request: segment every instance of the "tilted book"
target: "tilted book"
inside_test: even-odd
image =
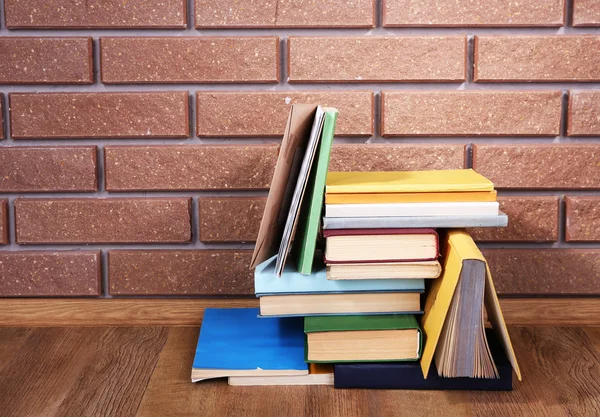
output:
[[[325,185],[329,164],[331,150],[338,113],[337,109],[331,108],[324,108],[325,116],[321,140],[317,152],[316,168],[313,169],[310,175],[307,190],[306,202],[300,215],[300,221],[293,245],[298,270],[301,274],[308,275],[312,272],[313,264],[322,212]]]

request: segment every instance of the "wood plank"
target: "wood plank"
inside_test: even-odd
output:
[[[600,352],[600,328],[596,328],[594,327],[592,328],[586,328],[585,331],[586,334],[590,339],[598,351]]]
[[[460,392],[445,393],[437,392],[347,390],[336,390],[328,386],[230,387],[225,380],[210,380],[194,384],[190,382],[191,370],[199,329],[185,328],[171,328],[164,348],[137,413],[137,417],[161,417],[175,413],[179,416],[224,415],[291,416],[357,416],[394,415],[401,409],[405,415],[424,416],[469,415],[468,393]]]
[[[5,366],[0,376],[0,407],[3,417],[22,416],[96,416],[105,415],[134,416],[167,335],[167,330],[163,328],[137,328],[133,329],[97,328],[51,328],[34,330],[21,349]]]
[[[234,299],[224,298],[222,299],[4,299],[0,305],[0,322],[2,326],[22,327],[65,326],[200,326],[204,308],[215,307],[231,308],[236,307],[258,307],[258,299]],[[600,326],[600,297],[593,298],[505,298],[500,300],[507,324],[519,326]]]
[[[600,415],[600,356],[582,329],[576,328],[544,327],[546,328],[511,328],[510,332],[523,376],[523,383],[514,380],[514,392],[469,392],[470,399],[475,415],[484,417],[495,416],[537,416]]]
[[[31,329],[27,328],[0,328],[0,371],[20,349],[25,342],[27,338],[31,333]]]

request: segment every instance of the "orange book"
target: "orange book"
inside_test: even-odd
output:
[[[495,191],[471,192],[453,192],[409,193],[371,193],[349,194],[345,193],[341,194],[326,194],[325,199],[326,204],[354,204],[387,203],[423,203],[446,202],[495,202],[497,197],[497,192]]]

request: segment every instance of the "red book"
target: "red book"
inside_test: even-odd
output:
[[[439,238],[437,232],[433,229],[408,229],[345,229],[325,230],[324,235],[326,242],[325,259],[327,264],[374,263],[383,263],[406,262],[435,260],[439,255]]]

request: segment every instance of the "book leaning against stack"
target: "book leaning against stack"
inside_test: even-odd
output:
[[[311,105],[292,105],[250,267],[254,268],[255,292],[261,306],[257,309],[216,309],[205,314],[193,369],[193,380],[227,376],[231,385],[292,385],[327,384],[342,388],[484,389],[507,389],[513,368],[520,375],[487,268],[482,268],[483,258],[466,232],[447,228],[506,226],[507,218],[499,209],[493,184],[472,170],[405,172],[327,172],[338,110]],[[484,329],[483,309],[487,310],[495,330]],[[423,292],[427,301],[422,305]],[[487,381],[476,385],[475,380]]]

